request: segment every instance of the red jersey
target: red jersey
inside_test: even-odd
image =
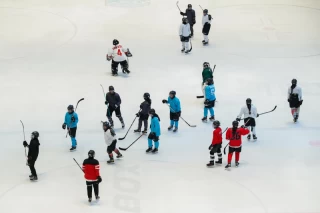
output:
[[[83,163],[83,167],[84,176],[87,181],[97,181],[98,177],[99,176],[100,176],[99,172],[100,168],[99,163],[96,159],[90,158],[86,159],[85,159]]]
[[[218,128],[214,129],[213,134],[212,145],[219,144],[223,143],[222,142],[222,130],[219,126]]]
[[[226,139],[229,140],[230,140],[229,146],[237,148],[237,147],[241,147],[242,143],[241,135],[242,136],[248,134],[250,131],[248,129],[244,128],[238,128],[235,133],[234,135],[233,133],[233,129],[231,128],[229,128],[226,133]]]

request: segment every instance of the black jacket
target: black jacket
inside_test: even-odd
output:
[[[140,110],[139,112],[140,120],[147,120],[149,117],[149,112],[151,108],[151,101],[152,100],[148,99],[146,100],[140,104]]]
[[[115,105],[120,106],[121,102],[121,99],[118,93],[114,92],[112,95],[109,91],[106,95],[106,100],[108,103],[110,107],[115,108]]]
[[[31,160],[36,161],[38,157],[39,153],[39,148],[40,144],[38,139],[36,138],[35,138],[31,140],[28,147],[29,148],[28,155],[28,160]]]
[[[196,22],[196,15],[194,10],[192,9],[188,10],[190,9],[186,9],[186,12],[182,14],[185,16],[187,16],[188,21],[190,25],[194,25]]]

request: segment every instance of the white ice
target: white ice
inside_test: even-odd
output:
[[[0,126],[0,160],[1,164],[0,183],[0,213],[87,213],[92,212],[183,213],[320,213],[320,123],[319,105],[320,85],[320,2],[313,0],[217,0],[179,1],[182,10],[191,2],[197,14],[192,52],[188,55],[181,54],[178,30],[181,19],[174,0],[166,0],[0,0],[0,94],[1,101]],[[278,105],[277,111],[257,118],[257,142],[244,141],[239,168],[232,167],[230,171],[225,171],[226,155],[223,156],[223,165],[208,169],[205,165],[209,160],[208,147],[211,141],[212,125],[200,122],[203,115],[203,100],[194,98],[202,93],[200,88],[202,66],[204,60],[216,65],[215,80],[218,102],[215,108],[216,116],[224,128],[230,126],[249,96],[260,112],[267,111]],[[121,108],[127,127],[122,131],[119,121],[115,118],[115,128],[118,138],[124,135],[139,107],[144,92],[149,92],[155,109],[161,118],[162,133],[159,154],[145,154],[148,140],[144,137],[123,154],[124,158],[116,161],[115,165],[106,165],[108,159],[100,121],[106,120],[103,94],[99,83],[107,89],[112,84],[123,100]],[[101,174],[103,181],[100,186],[101,202],[88,206],[83,174],[74,162],[73,157],[81,163],[90,149],[95,150],[97,159],[101,162]],[[111,77],[110,62],[105,61],[105,55],[115,37],[134,54],[130,61],[130,76]],[[29,181],[29,169],[25,164],[22,129],[19,120],[23,120],[28,142],[31,131],[40,131],[40,153],[36,166],[40,180],[35,183]],[[77,136],[79,149],[73,153],[68,152],[71,144],[61,127],[67,105],[76,103],[79,98],[85,98],[77,110],[80,119]],[[182,117],[198,127],[190,128],[181,120],[179,132],[175,134],[166,130],[169,124],[169,108],[161,103],[170,90],[176,90],[182,104]],[[303,91],[304,101],[299,122],[293,125],[286,94],[292,78],[296,78]],[[201,20],[201,10],[199,4],[208,9],[213,18],[209,47],[202,47]],[[138,136],[133,133],[136,122],[125,140],[117,142],[119,147],[126,147]]]

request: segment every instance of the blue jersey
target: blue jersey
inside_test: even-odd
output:
[[[157,135],[155,136],[160,136],[161,134],[160,130],[160,126],[159,117],[156,115],[151,118],[151,122],[150,129],[151,127],[151,132],[153,132]]]
[[[67,112],[65,116],[65,118],[64,122],[67,126],[69,128],[73,128],[77,127],[78,120],[78,116],[77,113],[73,112],[74,113],[70,114]],[[71,120],[72,116],[74,116],[75,120],[73,123]]]
[[[215,89],[214,85],[207,85],[205,88],[205,98],[210,101],[212,101],[216,99],[215,93]]]
[[[167,101],[170,106],[170,112],[176,113],[174,112],[179,112],[181,111],[180,100],[176,97],[175,96],[172,100],[169,96]]]

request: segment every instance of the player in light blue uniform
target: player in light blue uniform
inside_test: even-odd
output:
[[[68,111],[65,115],[65,119],[63,124],[62,127],[64,130],[67,127],[69,135],[70,135],[72,146],[70,150],[70,151],[74,151],[76,149],[77,143],[76,139],[76,135],[78,120],[78,116],[76,112],[74,112],[74,108],[73,105],[69,105],[68,107]]]
[[[210,111],[211,117],[209,118],[211,122],[212,121],[215,120],[214,113],[215,99],[216,101],[215,91],[215,87],[213,84],[213,80],[214,79],[211,78],[207,79],[207,85],[205,86],[204,93],[205,93],[204,96],[205,100],[204,105],[204,116],[202,119],[203,122],[207,122],[208,111]]]
[[[170,130],[174,127],[173,126],[175,127],[173,131],[174,132],[176,132],[178,129],[179,119],[181,115],[181,108],[180,101],[176,96],[176,92],[174,91],[170,91],[169,96],[167,100],[162,100],[163,103],[165,103],[169,104],[170,108],[170,125],[168,128],[168,130]]]
[[[159,144],[159,136],[161,135],[160,124],[160,119],[158,115],[156,114],[154,109],[150,109],[149,114],[151,118],[151,123],[150,127],[151,131],[149,134],[148,139],[148,148],[146,151],[147,153],[151,151],[154,153],[158,152]],[[153,143],[151,142],[154,141],[155,148],[152,150]]]

